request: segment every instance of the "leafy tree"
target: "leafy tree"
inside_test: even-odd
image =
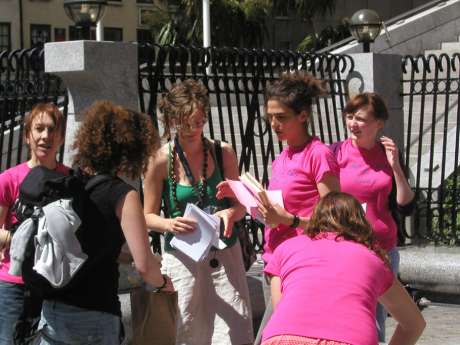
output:
[[[211,20],[211,40],[213,45],[242,46],[260,46],[267,32],[265,25],[265,19],[269,14],[272,5],[270,0],[211,0],[210,4]],[[202,0],[177,0],[173,1],[158,1],[152,14],[148,20],[151,24],[152,29],[156,34],[156,41],[161,44],[201,44],[202,30]]]
[[[307,35],[299,45],[297,49],[301,51],[314,51],[325,47],[330,44],[349,36],[348,30],[346,24],[344,23],[335,27],[336,28],[329,26],[318,33],[314,26],[313,19],[316,15],[324,16],[327,14],[333,14],[335,10],[336,0],[273,0],[273,10],[278,13],[295,12],[306,22],[308,27],[311,28],[311,33]]]
[[[314,31],[313,20],[314,16],[332,14],[335,8],[336,0],[210,0],[211,24],[211,40],[213,45],[220,46],[242,46],[259,47],[268,33],[265,22],[267,17],[274,12],[293,12],[303,18],[312,29],[312,33],[299,45],[299,49],[304,50],[320,49],[330,41],[336,41],[343,36],[341,28],[329,28],[318,34]],[[155,33],[156,41],[161,44],[190,44],[201,45],[202,29],[202,0],[157,0],[155,10],[149,19],[152,29]]]

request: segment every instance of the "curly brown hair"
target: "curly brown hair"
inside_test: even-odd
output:
[[[74,158],[74,164],[78,166],[84,171],[91,174],[98,174],[102,173],[111,175],[122,174],[132,178],[137,178],[146,170],[149,158],[159,148],[159,137],[152,124],[151,120],[147,115],[115,105],[108,101],[97,101],[86,111],[83,123],[79,129],[73,147],[77,152]]]
[[[209,113],[210,106],[208,92],[205,86],[201,83],[192,79],[188,79],[174,84],[173,84],[170,90],[161,97],[159,101],[159,109],[162,114],[161,120],[164,126],[164,136],[169,138],[171,134],[171,129],[174,123],[179,126],[187,122],[189,116],[198,108],[203,108],[205,113]]]
[[[288,107],[298,114],[304,111],[311,113],[312,104],[314,98],[324,95],[326,92],[326,86],[325,82],[315,78],[314,76],[303,71],[296,71],[292,72],[283,73],[280,78],[269,84],[266,89],[265,96],[265,105],[270,100],[276,100]]]
[[[389,268],[389,261],[386,252],[377,244],[375,236],[371,226],[365,217],[365,213],[359,202],[352,196],[346,193],[340,192],[330,192],[319,201],[306,228],[305,233],[312,239],[316,238],[321,233],[334,231],[338,236],[335,238],[340,238],[362,244],[377,254]]]

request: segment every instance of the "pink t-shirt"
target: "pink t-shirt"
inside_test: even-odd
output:
[[[317,186],[327,173],[338,177],[338,166],[334,156],[327,146],[320,141],[317,137],[313,137],[304,147],[294,149],[290,147],[286,147],[272,163],[272,174],[268,188],[270,190],[281,190],[283,196],[284,206],[287,211],[293,214],[304,217],[309,217],[320,198]],[[304,232],[302,228],[294,229],[282,224],[275,228],[265,227],[264,235],[265,241],[263,259],[267,263],[275,248],[285,240]]]
[[[20,185],[26,176],[31,170],[25,162],[7,170],[0,174],[0,205],[9,209],[13,206],[16,200],[19,196],[19,189]],[[4,258],[0,263],[0,280],[12,283],[22,284],[22,277],[14,276],[8,274],[10,263],[10,259],[9,252],[5,252]],[[5,221],[4,228],[8,229],[18,221],[14,212],[8,211]],[[58,164],[55,170],[67,174],[70,170],[62,164]]]
[[[378,298],[392,285],[394,277],[391,271],[377,255],[361,244],[336,238],[336,233],[322,233],[315,241],[304,235],[295,237],[286,241],[277,248],[264,271],[269,274],[280,277],[282,297],[277,305],[271,318],[263,332],[263,340],[279,335],[294,335],[339,341],[356,345],[377,345],[377,336],[375,322],[375,312]]]
[[[397,243],[397,226],[389,208],[389,197],[392,187],[392,180],[393,172],[387,160],[386,155],[381,145],[377,144],[370,150],[359,148],[354,146],[351,139],[347,139],[340,146],[336,153],[336,157],[340,170],[341,191],[351,194],[362,203],[366,203],[366,216],[373,228],[379,243],[384,249],[388,251],[394,248]]]

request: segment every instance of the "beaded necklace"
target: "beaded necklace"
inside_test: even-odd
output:
[[[198,183],[195,183],[193,176],[194,175],[188,176],[187,169],[191,173],[187,160],[181,161],[190,183],[196,196],[197,196],[199,200],[198,204],[199,208],[204,206],[204,201],[206,198],[206,194],[207,184],[206,175],[208,164],[208,144],[206,139],[203,135],[201,138],[203,147],[203,155],[204,157],[202,171],[202,176],[200,177],[201,183],[201,187],[202,188],[198,189]],[[170,150],[170,158],[169,177],[171,181],[171,185],[174,203],[174,207],[175,211],[180,211],[179,206],[179,201],[177,195],[177,177],[175,171],[175,158],[178,153],[178,149],[181,150],[178,140],[176,140],[172,150]]]

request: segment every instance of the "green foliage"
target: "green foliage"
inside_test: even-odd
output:
[[[265,19],[271,10],[271,1],[267,0],[210,0],[211,22],[211,40],[213,45],[220,46],[248,46],[255,47],[260,46],[267,33]],[[156,14],[148,19],[154,32],[157,44],[201,44],[202,30],[202,0],[177,0],[175,1],[163,1],[161,6],[154,7]]]
[[[430,235],[435,243],[440,243],[450,245],[460,245],[460,169],[457,169],[457,171],[447,178],[439,191],[440,197],[439,207],[431,210],[431,222],[432,230]]]
[[[333,14],[334,10],[335,10],[336,0],[273,0],[273,10],[278,12],[282,12],[286,10],[294,11],[298,14],[305,19],[311,20],[315,15],[319,15],[323,16],[327,14]]]
[[[344,23],[337,26],[336,27],[328,26],[322,30],[319,34],[310,34],[306,36],[302,42],[298,45],[297,49],[300,51],[306,51],[304,52],[312,51],[316,51],[324,48],[332,44],[340,41],[350,36],[349,28],[348,27],[348,23],[344,22]]]

